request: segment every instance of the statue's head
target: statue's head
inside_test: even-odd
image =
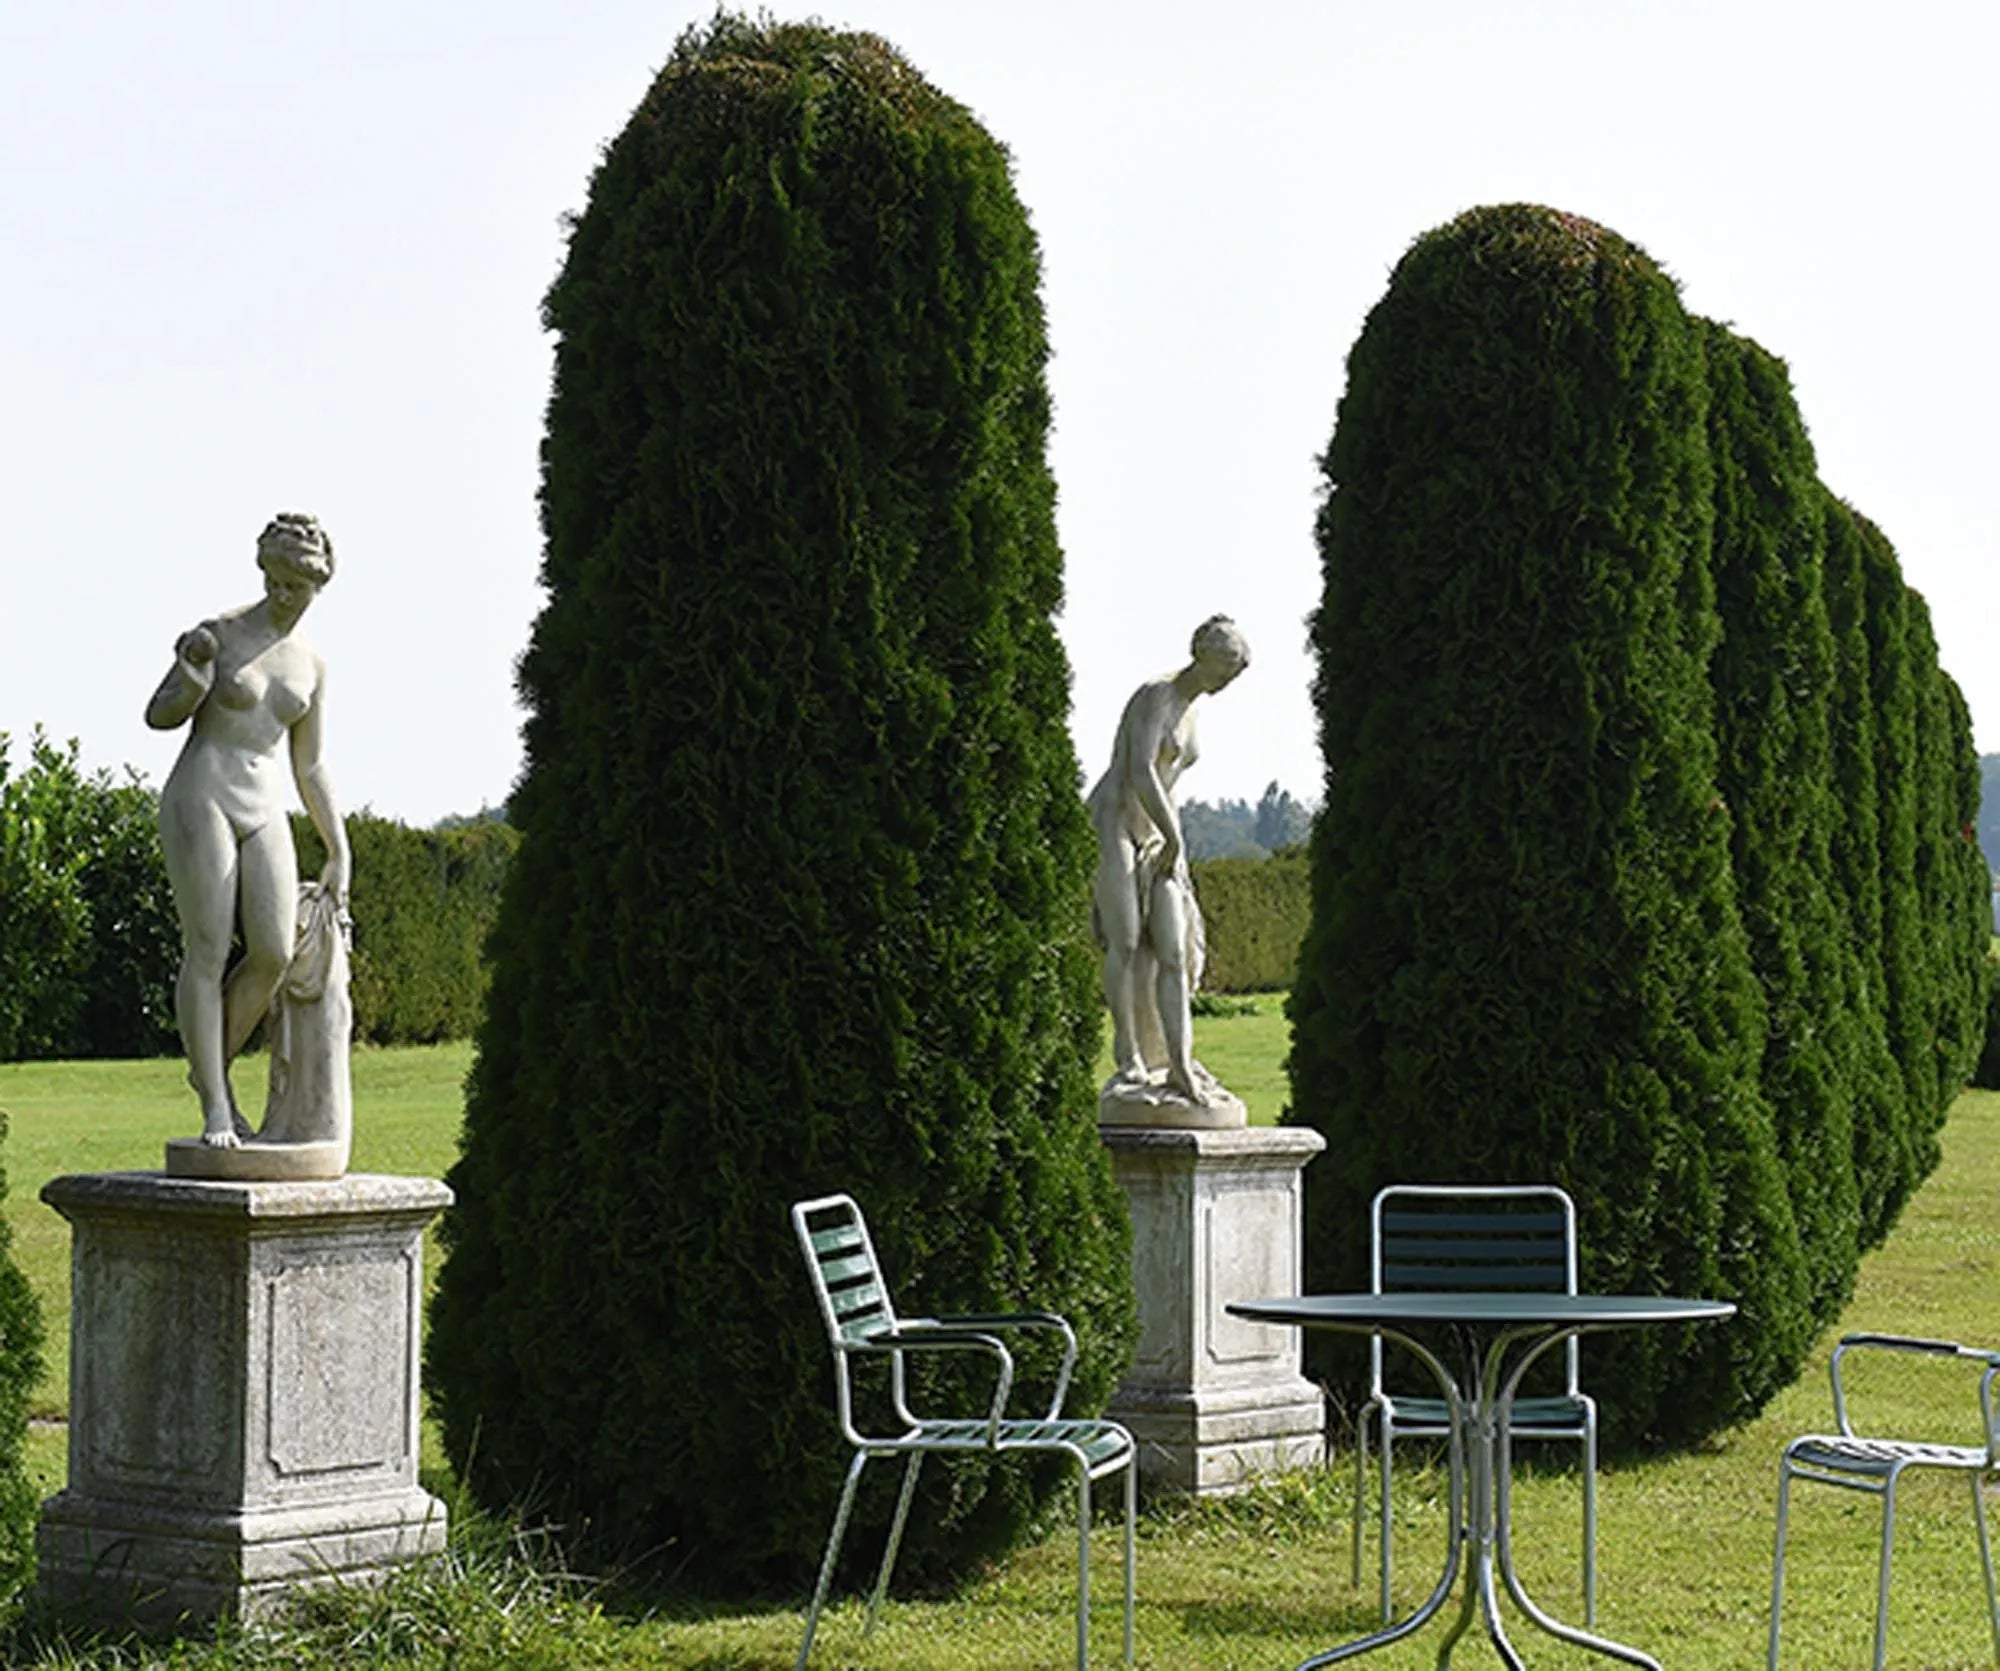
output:
[[[310,584],[315,590],[329,582],[336,566],[331,540],[313,516],[294,512],[279,513],[260,534],[257,544],[257,561],[268,577]]]
[[[1212,691],[1222,689],[1249,665],[1250,653],[1247,641],[1234,621],[1229,616],[1218,614],[1204,621],[1194,632],[1190,650],[1195,664],[1204,674],[1206,688]]]

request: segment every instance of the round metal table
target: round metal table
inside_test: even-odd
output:
[[[1376,1633],[1308,1658],[1297,1671],[1311,1671],[1398,1641],[1420,1628],[1445,1605],[1469,1543],[1472,1550],[1460,1612],[1440,1647],[1438,1666],[1448,1667],[1452,1648],[1479,1613],[1497,1652],[1512,1671],[1525,1671],[1524,1663],[1506,1635],[1498,1609],[1496,1574],[1529,1620],[1548,1633],[1583,1648],[1654,1671],[1659,1662],[1636,1649],[1554,1619],[1528,1596],[1514,1570],[1509,1539],[1510,1411],[1528,1367],[1552,1347],[1575,1336],[1618,1328],[1723,1320],[1735,1315],[1735,1304],[1707,1299],[1524,1292],[1424,1292],[1355,1293],[1268,1298],[1229,1304],[1230,1314],[1255,1322],[1384,1337],[1405,1347],[1428,1366],[1443,1391],[1450,1414],[1450,1535],[1445,1567],[1433,1592],[1414,1614]],[[1448,1331],[1463,1345],[1466,1367],[1462,1380],[1411,1330]]]

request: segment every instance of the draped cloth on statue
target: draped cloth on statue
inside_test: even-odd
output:
[[[334,897],[314,880],[299,885],[296,950],[272,1001],[265,1025],[270,1056],[269,1093],[259,1143],[339,1143],[344,1154],[351,1139],[352,1103],[349,1054],[352,1029],[347,924]]]

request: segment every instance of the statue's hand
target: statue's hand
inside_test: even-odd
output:
[[[320,878],[322,887],[333,899],[338,910],[344,915],[348,908],[350,877],[348,856],[343,853],[329,856]]]
[[[209,624],[203,623],[182,635],[175,647],[177,656],[196,668],[204,667],[215,659],[219,649],[219,640]]]

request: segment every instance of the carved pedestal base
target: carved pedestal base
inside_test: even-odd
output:
[[[68,1487],[44,1503],[37,1535],[40,1595],[53,1608],[106,1623],[159,1627],[268,1612],[296,1587],[379,1578],[396,1565],[444,1546],[445,1507],[417,1485],[423,1227],[451,1198],[441,1182],[360,1174],[329,1182],[222,1183],[139,1173],[58,1177],[41,1194],[72,1223],[71,1390]]]
[[[1325,1146],[1320,1134],[1304,1129],[1247,1127],[1231,1130],[1150,1129],[1131,1125],[1104,1125],[1099,1130],[1131,1208],[1141,1340],[1131,1369],[1114,1394],[1109,1413],[1129,1427],[1140,1444],[1142,1476],[1152,1489],[1212,1495],[1236,1491],[1260,1476],[1320,1462],[1324,1451],[1324,1404],[1319,1389],[1299,1374],[1301,1344],[1297,1330],[1242,1322],[1223,1310],[1229,1302],[1301,1291],[1302,1167]]]

